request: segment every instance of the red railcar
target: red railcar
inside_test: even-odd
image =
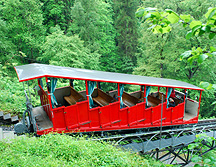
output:
[[[64,133],[87,132],[123,130],[144,128],[164,126],[169,126],[187,124],[193,124],[198,122],[198,118],[202,93],[203,89],[193,85],[180,81],[170,79],[158,78],[134,75],[99,71],[49,65],[35,63],[16,67],[15,68],[20,82],[31,80],[38,80],[38,93],[40,97],[41,106],[32,108],[30,104],[23,117],[23,122],[18,124],[14,129],[19,132],[33,131],[40,135],[52,132]],[[105,92],[100,87],[99,82],[117,83],[116,90]],[[85,90],[81,91],[77,91],[73,86],[73,80],[85,80]],[[199,102],[190,99],[187,95],[187,90],[196,90],[200,92]],[[131,93],[124,92],[124,85],[140,85],[140,89]],[[68,79],[70,84],[65,87],[56,88],[58,78]],[[42,78],[45,78],[46,84],[43,85]],[[150,91],[151,87],[156,90]],[[164,93],[160,91],[165,89]],[[46,85],[46,89],[42,86]],[[28,117],[25,116],[27,112]],[[172,99],[170,96],[172,93]]]

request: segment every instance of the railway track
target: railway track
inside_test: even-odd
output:
[[[189,144],[193,143],[196,138],[198,134],[204,134],[207,136],[212,137],[216,139],[216,119],[208,119],[206,120],[201,120],[196,124],[185,125],[179,126],[174,126],[168,129],[164,127],[162,128],[153,129],[152,131],[138,131],[134,133],[118,135],[107,136],[91,139],[94,140],[100,140],[111,141],[118,147],[128,150],[132,152],[136,152],[142,154],[147,154],[164,163],[169,164],[177,164],[181,166],[184,166],[190,163],[193,156],[197,155],[201,156],[211,150],[216,148],[215,141],[210,142],[203,140],[203,144],[205,147],[201,146],[201,148],[190,150],[188,147]],[[203,152],[201,154],[200,151],[202,148]]]
[[[132,152],[137,152],[141,154],[148,154],[164,163],[171,164],[177,161],[179,165],[184,166],[191,162],[191,159],[196,150],[189,150],[187,146],[195,141],[197,133],[198,134],[204,133],[208,136],[216,138],[216,119],[208,119],[204,120],[200,120],[197,124],[181,125],[182,126],[164,127],[152,128],[135,130],[131,131],[105,132],[100,132],[92,135],[92,133],[86,133],[90,137],[91,140],[100,141],[110,141],[116,146]],[[11,139],[15,138],[16,134],[14,135],[13,124],[18,122],[18,117],[12,118],[9,119],[9,116],[3,114],[3,112],[0,112],[0,140],[6,138]],[[204,152],[207,152],[215,148],[215,143],[211,143],[208,145],[207,143],[208,149]],[[84,133],[79,133],[81,135],[86,134]],[[199,150],[198,150],[196,154],[199,154]],[[173,156],[170,155],[173,154]]]
[[[204,120],[200,120],[197,124],[192,124],[184,125],[169,127],[162,127],[162,131],[160,131],[160,127],[155,128],[151,128],[141,129],[129,131],[127,130],[115,132],[102,132],[97,134],[96,136],[101,136],[91,140],[117,140],[122,138],[126,138],[143,136],[143,135],[148,137],[157,133],[177,133],[180,131],[188,132],[191,131],[195,132],[196,131],[207,130],[211,130],[216,128],[216,119],[208,119]]]

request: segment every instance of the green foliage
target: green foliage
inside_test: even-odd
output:
[[[73,36],[68,36],[63,33],[57,25],[54,29],[53,27],[53,33],[49,35],[46,37],[46,41],[42,47],[43,51],[43,55],[39,58],[39,60],[44,62],[56,65],[72,67],[80,68],[93,69],[98,69],[99,58],[99,54],[97,52],[91,53],[89,49],[88,48],[83,46],[83,43],[77,35]]]
[[[12,76],[15,76],[15,71],[11,72],[11,70],[7,67],[9,66],[2,66],[2,64],[0,64],[0,105],[0,110],[4,111],[4,113],[10,113],[13,115],[19,115],[19,116],[25,111],[26,107],[25,100],[26,102],[22,84],[19,83],[17,78]],[[36,93],[34,89],[33,89],[36,84],[37,83],[30,83],[32,87],[30,88],[32,99],[33,104],[37,106],[39,103],[39,98],[36,98]],[[10,71],[10,76],[9,74]]]
[[[54,26],[59,25],[64,32],[66,33],[72,21],[72,19],[71,12],[70,12],[72,5],[73,7],[74,0],[66,0],[62,1],[50,0],[41,0],[42,3],[43,17],[44,18],[43,23],[47,28],[47,31],[49,31],[51,27],[56,27]]]
[[[10,143],[7,143],[0,141],[0,152],[1,150],[0,159],[0,165],[3,166],[156,166],[154,161],[149,161],[138,155],[118,149],[107,143],[103,142],[92,141],[81,138],[70,137],[70,136],[55,134],[57,135],[48,135],[37,138],[33,137],[29,138],[28,137],[24,138],[20,137]],[[163,164],[158,163],[156,164],[161,166]]]
[[[73,7],[71,9],[71,13],[73,22],[72,22],[70,27],[68,33],[78,34],[80,38],[84,41],[84,46],[88,47],[91,52],[97,52],[101,54],[100,61],[101,70],[112,71],[116,71],[115,63],[117,55],[116,56],[115,37],[116,33],[113,24],[113,11],[111,5],[101,0],[76,0]]]
[[[82,68],[86,68],[151,76],[177,79],[199,85],[199,81],[208,82],[210,86],[203,94],[202,98],[201,111],[202,116],[213,116],[215,112],[215,93],[214,89],[209,89],[216,79],[215,75],[216,71],[215,67],[215,57],[216,53],[215,38],[215,5],[214,0],[168,0],[164,1],[158,0],[149,0],[141,1],[129,0],[125,1],[119,0],[110,0],[106,1],[102,0],[66,0],[62,1],[46,0],[2,0],[0,4],[0,62],[2,67],[6,66],[7,70],[1,69],[1,76],[4,72],[1,82],[2,96],[1,102],[4,102],[0,106],[1,110],[14,111],[21,111],[26,107],[21,94],[17,95],[16,92],[22,92],[22,85],[17,82],[13,66],[27,63],[36,62]],[[103,90],[109,90],[116,89],[116,84],[102,83]],[[76,85],[78,90],[84,89],[83,83],[77,81]],[[135,90],[133,87],[125,87],[128,92]],[[135,12],[139,5],[142,5],[136,14],[139,18],[135,18]],[[147,31],[148,27],[155,32]],[[144,24],[140,24],[137,20],[144,22]],[[22,104],[16,99],[20,99]],[[212,112],[204,112],[210,110]]]
[[[179,16],[179,15],[175,13],[175,12],[170,9],[166,9],[166,11],[164,12],[160,12],[155,8],[145,8],[141,7],[141,9],[140,7],[136,13],[137,18],[138,17],[142,17],[143,21],[149,23],[149,29],[151,29],[153,33],[163,33],[161,34],[167,33],[171,31],[171,27],[170,24],[173,24],[178,22],[180,17]],[[142,12],[139,11],[141,10]]]
[[[208,154],[204,156],[193,155],[193,156],[191,160],[192,162],[197,163],[194,166],[194,167],[205,166],[203,167],[208,166],[213,166],[211,165],[215,166],[216,165],[215,160],[215,154],[210,154],[212,153]],[[205,148],[206,146],[202,143],[203,141],[211,143],[215,140],[214,137],[210,137],[205,134],[198,134],[200,135],[196,135],[196,139],[195,139],[194,143],[188,145],[188,149],[192,150],[198,148],[198,149],[202,147],[202,149],[200,151],[201,155],[205,150]]]
[[[9,34],[6,21],[2,20],[0,15],[0,38],[1,36],[0,41],[0,51],[1,49],[0,54],[1,59],[0,61],[4,63],[13,56],[15,52],[15,48],[16,48],[14,44],[13,44],[11,40],[8,40],[7,36],[8,32]]]
[[[118,67],[122,73],[122,70],[126,71],[130,72],[129,73],[133,71],[133,66],[136,65],[136,57],[138,42],[139,31],[138,28],[138,21],[134,14],[138,6],[138,1],[134,0],[114,0],[113,3],[114,8],[115,16],[114,22],[117,34],[116,38],[118,50],[118,55],[121,57],[120,62],[122,62],[122,64],[116,64],[120,67]],[[127,70],[124,70],[125,65],[127,68]],[[127,58],[122,58],[122,57],[126,57]]]
[[[214,11],[211,15],[210,13],[214,10],[208,7],[214,7],[214,1],[200,0],[196,1],[188,0],[161,1],[157,0],[146,0],[138,10],[136,14],[143,23],[142,26],[142,37],[139,39],[142,44],[140,48],[141,52],[140,57],[138,57],[138,65],[134,70],[134,74],[171,78],[181,80],[197,85],[202,81],[211,83],[215,83],[215,71],[213,67],[215,66],[215,39],[209,40],[210,27],[204,23],[208,23],[207,19],[212,19]],[[202,96],[201,111],[200,110],[201,115],[206,117],[215,115],[215,95],[213,90],[208,90],[203,92]],[[163,31],[163,29],[170,26],[171,28],[169,32]],[[150,32],[146,31],[149,27]],[[209,15],[204,16],[207,12]],[[171,9],[169,10],[163,10],[165,9]]]
[[[189,15],[179,15],[170,9],[166,9],[164,12],[160,12],[155,8],[143,8],[143,7],[138,9],[137,13],[137,17],[142,17],[143,20],[148,23],[149,27],[153,33],[160,33],[162,34],[170,32],[172,24],[179,22],[183,24],[183,27],[186,27],[188,24],[190,29],[186,35],[186,39],[190,39],[192,37],[202,36],[203,34],[208,33],[209,33],[209,39],[213,39],[216,34],[215,28],[216,28],[215,24],[216,20],[216,8],[209,8],[207,14],[206,12],[205,16],[207,19],[206,23],[202,23],[201,21],[197,21],[193,19],[194,18]],[[204,50],[199,47],[197,48],[193,47],[192,51],[186,51],[186,53],[183,53],[182,58],[186,57],[191,64],[195,61],[197,61],[199,65],[200,64],[208,57],[215,54],[212,50],[208,52],[206,47]],[[182,20],[179,19],[182,18]]]
[[[26,54],[29,62],[35,61],[35,60],[38,55],[40,48],[42,42],[43,44],[45,30],[42,24],[43,18],[41,7],[41,4],[39,0],[31,0],[33,1],[25,0],[3,0],[0,6],[1,11],[0,14],[1,19],[6,22],[6,26],[7,30],[5,35],[8,40],[8,44],[10,47],[8,48],[15,46],[16,50],[11,53],[15,53],[17,54],[19,50],[20,51]]]

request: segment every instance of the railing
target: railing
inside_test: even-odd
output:
[[[39,84],[39,86],[41,90],[40,101],[41,99],[41,104],[44,110],[47,114],[50,120],[52,120],[52,113],[50,107],[50,105],[47,93],[43,90],[41,86]]]

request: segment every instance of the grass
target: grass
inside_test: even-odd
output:
[[[127,167],[146,166],[144,167],[153,166],[164,166],[162,163],[151,160],[146,159],[143,157],[136,154],[124,151],[109,144],[105,142],[92,141],[81,138],[77,138],[65,135],[60,135],[58,134],[54,135],[50,134],[39,138],[32,137],[30,138],[26,137],[24,138],[20,137],[14,140],[10,143],[0,141],[0,166],[4,167],[5,166],[51,166],[91,166],[123,166]]]

